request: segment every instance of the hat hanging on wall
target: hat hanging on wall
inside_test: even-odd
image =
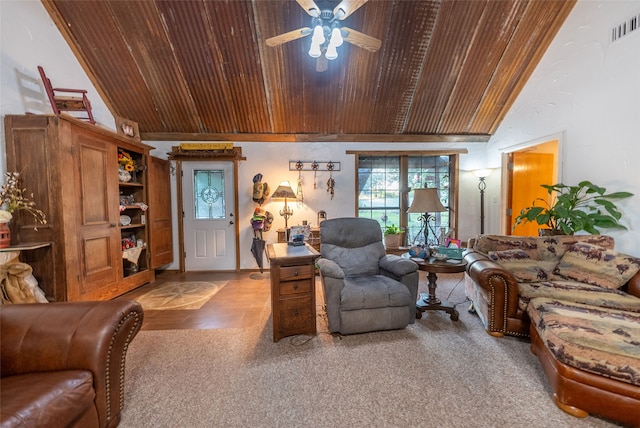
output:
[[[262,205],[269,196],[270,190],[268,184],[262,182],[263,175],[260,172],[253,177],[253,193],[252,197],[253,201]]]

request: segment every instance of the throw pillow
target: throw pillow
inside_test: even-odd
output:
[[[502,235],[479,235],[476,239],[474,246],[474,250],[487,254],[491,251],[500,251],[521,249],[531,254],[535,253],[539,253],[539,238],[533,237],[510,236]]]
[[[640,270],[640,259],[609,249],[588,243],[579,242],[571,245],[564,254],[554,272],[564,278],[612,289],[618,289],[623,285]]]
[[[535,282],[548,280],[553,270],[556,265],[556,261],[543,261],[530,252],[520,249],[510,249],[512,250],[494,251],[488,253],[489,258],[499,264],[514,275],[519,282]]]
[[[581,242],[596,245],[603,248],[613,250],[615,242],[612,237],[605,235],[555,235],[542,238],[540,238],[542,242],[540,244],[541,253],[541,258],[545,260],[554,260],[558,262],[569,247],[575,243]]]

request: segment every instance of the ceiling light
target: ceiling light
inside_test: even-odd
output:
[[[332,30],[330,43],[337,47],[341,46],[343,43],[343,39],[340,28],[336,27]]]
[[[313,40],[309,51],[309,55],[313,58],[317,58],[321,56],[321,54],[320,43],[317,42]]]
[[[338,56],[337,50],[335,45],[332,43],[330,43],[327,48],[325,55],[325,57],[329,60],[335,60]]]
[[[316,42],[320,45],[322,45],[326,40],[324,35],[324,31],[323,26],[320,24],[315,26],[312,38],[312,43]]]
[[[320,16],[313,16],[312,21],[313,32],[309,55],[314,58],[319,58],[324,51],[326,59],[330,60],[334,60],[338,57],[337,48],[342,45],[344,41],[337,17],[334,16],[332,10],[321,11]]]

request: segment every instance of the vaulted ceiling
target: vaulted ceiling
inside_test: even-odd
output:
[[[144,140],[305,141],[486,141],[495,131],[576,2],[572,0],[414,0],[369,0],[340,23],[382,41],[381,46],[375,53],[345,42],[338,50],[340,56],[323,72],[316,71],[316,60],[308,55],[311,37],[300,38],[272,48],[264,42],[274,36],[311,25],[311,17],[295,0],[101,1],[43,0],[44,5],[113,114],[137,122]],[[340,1],[318,0],[319,9],[334,9]],[[346,6],[359,0],[345,0]]]

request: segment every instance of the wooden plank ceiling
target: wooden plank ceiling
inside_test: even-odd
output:
[[[113,114],[138,122],[144,140],[311,141],[487,141],[499,125],[576,1],[536,0],[369,0],[341,23],[382,41],[381,49],[373,53],[345,42],[338,50],[339,55],[324,72],[316,72],[316,61],[307,54],[312,37],[304,37],[273,48],[264,43],[268,38],[303,27],[311,27],[311,18],[294,0],[106,1],[42,0],[45,6]],[[316,2],[321,9],[333,9],[339,1],[323,0]]]

